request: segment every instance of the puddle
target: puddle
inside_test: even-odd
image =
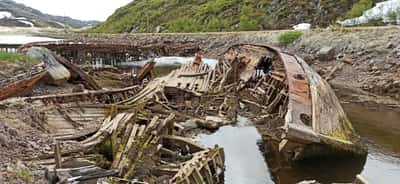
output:
[[[247,119],[239,116],[237,126],[228,126],[222,127],[215,133],[211,135],[201,135],[196,138],[196,140],[208,146],[213,146],[217,144],[224,148],[226,161],[225,162],[226,167],[225,176],[225,183],[230,184],[243,184],[247,183],[252,184],[274,184],[269,173],[268,168],[262,153],[259,149],[257,143],[261,138],[255,127],[251,126]]]

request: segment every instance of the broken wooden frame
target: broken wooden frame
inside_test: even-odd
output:
[[[285,120],[278,138],[280,142],[279,146],[279,150],[291,159],[296,160],[326,154],[336,155],[342,153],[347,153],[357,155],[366,155],[366,147],[360,143],[360,139],[352,127],[337,98],[327,82],[325,81],[315,72],[300,58],[294,55],[281,52],[277,48],[257,45],[236,45],[227,51],[228,56],[232,61],[232,51],[236,51],[235,59],[246,60],[253,65],[259,66],[268,56],[274,61],[267,66],[270,70],[261,69],[268,72],[260,79],[254,87],[253,92],[267,97],[263,104],[255,103],[260,108],[266,109],[268,113],[278,112],[278,116],[283,117]],[[254,60],[260,62],[254,65]]]
[[[266,46],[242,44],[233,46],[227,50],[223,58],[214,69],[204,64],[197,65],[187,64],[165,76],[152,80],[141,90],[123,100],[119,99],[112,105],[103,105],[105,109],[112,109],[106,114],[112,114],[106,117],[103,111],[103,121],[96,131],[86,135],[93,135],[80,143],[88,150],[104,144],[107,140],[111,141],[113,157],[111,168],[118,169],[120,177],[131,179],[142,176],[140,169],[144,169],[151,173],[150,165],[143,166],[141,160],[145,158],[153,164],[153,156],[157,154],[163,155],[157,168],[153,173],[159,177],[167,173],[174,182],[185,183],[200,183],[211,180],[218,181],[215,175],[221,176],[215,166],[221,166],[222,152],[220,148],[208,149],[202,148],[181,137],[174,137],[170,124],[172,115],[183,120],[194,119],[202,127],[219,128],[227,123],[215,123],[216,119],[229,123],[233,122],[239,107],[239,102],[259,111],[259,116],[276,117],[283,120],[281,125],[272,131],[277,135],[275,140],[279,143],[278,150],[289,159],[296,160],[319,155],[335,149],[334,155],[340,152],[356,154],[364,154],[366,150],[359,142],[358,138],[332,90],[326,82],[322,79],[302,60],[294,55],[281,52],[277,49]],[[62,101],[63,97],[45,97],[57,101]],[[146,111],[151,111],[152,117],[142,116]],[[96,103],[91,107],[101,108]],[[113,111],[114,106],[121,111]],[[181,126],[175,123],[174,128]],[[95,99],[102,103],[108,102]],[[184,164],[183,168],[178,166]],[[213,173],[211,178],[209,172]],[[72,96],[67,97],[73,100]]]

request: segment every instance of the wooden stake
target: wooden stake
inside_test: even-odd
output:
[[[54,157],[56,165],[56,169],[62,168],[62,159],[61,154],[60,143],[57,141],[54,145]]]

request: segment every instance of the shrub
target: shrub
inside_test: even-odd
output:
[[[239,24],[241,32],[242,31],[253,31],[258,29],[258,22],[254,17],[254,11],[253,7],[252,7],[248,5],[244,5],[241,11],[240,18],[240,24]]]
[[[278,42],[282,45],[286,46],[301,38],[303,36],[303,32],[299,31],[291,31],[283,33],[278,37]]]
[[[184,18],[179,18],[170,23],[168,27],[168,31],[171,32],[197,32],[201,31],[201,27],[199,23],[194,19],[193,18],[189,18],[183,17]]]
[[[207,31],[213,32],[222,31],[226,30],[229,26],[229,22],[227,20],[219,18],[213,17],[208,21],[207,26]]]
[[[354,4],[352,8],[346,14],[346,18],[353,18],[358,17],[362,15],[363,15],[364,11],[365,11],[372,8],[374,3],[373,0],[359,0],[358,2]]]

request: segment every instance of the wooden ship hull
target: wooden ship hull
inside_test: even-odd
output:
[[[3,100],[8,98],[17,96],[29,93],[36,84],[47,75],[47,71],[45,70],[33,70],[33,73],[32,71],[25,73],[22,74],[0,82],[1,86],[0,87],[1,94],[0,92],[0,100]]]
[[[282,120],[274,132],[267,131],[260,131],[267,141],[273,140],[279,143],[277,149],[289,158],[293,160],[298,160],[311,157],[328,156],[348,154],[359,155],[366,155],[367,151],[351,124],[334,92],[327,82],[318,74],[302,59],[295,55],[282,52],[275,48],[267,46],[253,45],[236,45],[229,49],[225,55],[225,59],[232,61],[239,60],[245,63],[250,74],[243,72],[242,75],[251,75],[256,84],[252,86],[252,92],[258,99],[260,106],[265,107],[269,114]]]

